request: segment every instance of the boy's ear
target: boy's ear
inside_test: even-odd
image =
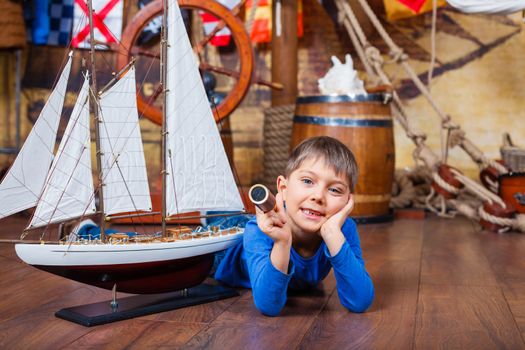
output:
[[[286,201],[287,184],[287,180],[284,176],[280,175],[277,179],[277,191],[281,193],[283,201]]]

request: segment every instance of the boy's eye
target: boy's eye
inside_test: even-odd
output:
[[[341,194],[344,192],[341,189],[337,188],[329,188],[329,191],[336,194]]]
[[[302,182],[306,184],[312,184],[313,182],[311,179],[305,178],[301,180],[303,181]]]

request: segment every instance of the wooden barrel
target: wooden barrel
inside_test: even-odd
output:
[[[334,137],[348,146],[355,156],[359,170],[359,177],[355,189],[355,207],[351,216],[362,222],[378,222],[390,220],[392,216],[389,209],[395,164],[395,152],[392,120],[389,95],[382,93],[371,93],[373,94],[350,96],[346,95],[330,96],[311,96],[299,97],[296,104],[291,141],[292,149],[306,138],[323,135]]]

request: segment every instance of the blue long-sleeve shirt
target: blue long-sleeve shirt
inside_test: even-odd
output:
[[[257,308],[264,314],[272,316],[278,315],[286,302],[288,288],[295,289],[305,289],[315,286],[326,277],[333,266],[340,301],[343,306],[352,312],[363,312],[371,305],[374,295],[374,288],[371,280],[365,268],[355,222],[351,219],[347,219],[342,227],[342,231],[346,239],[337,255],[331,256],[323,241],[317,251],[312,257],[304,258],[291,248],[289,268],[287,275],[273,267],[270,258],[270,254],[274,241],[259,229],[255,220],[250,221],[246,226],[242,244],[238,244],[228,249],[224,257],[218,266],[215,275],[216,279],[232,286],[252,288],[254,302]]]

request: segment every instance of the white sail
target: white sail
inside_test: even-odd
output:
[[[447,3],[454,7],[460,11],[467,13],[477,13],[500,14],[508,14],[524,10],[525,8],[525,1],[521,0],[447,0]]]
[[[102,155],[102,176],[104,184],[104,210],[106,215],[132,211],[151,211],[151,200],[137,110],[136,100],[135,70],[132,66],[125,75],[106,92],[101,95],[100,100],[101,117],[102,121],[100,129],[100,144]]]
[[[166,158],[167,170],[166,203],[168,215],[201,210],[240,210],[244,208],[210,107],[200,75],[197,62],[193,52],[177,2],[170,1],[167,19],[168,47],[166,67],[167,71],[166,89],[167,141]]]
[[[42,191],[53,157],[57,131],[64,101],[72,59],[70,55],[57,83],[34,126],[27,138],[12,166],[0,185],[0,218],[4,217],[35,206]]]
[[[89,101],[88,97],[89,83],[87,75],[75,105],[47,179],[43,194],[38,203],[29,228],[42,226],[52,223],[66,220],[95,212],[93,181],[91,167],[91,152],[89,120]]]

